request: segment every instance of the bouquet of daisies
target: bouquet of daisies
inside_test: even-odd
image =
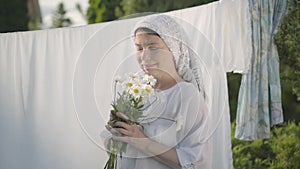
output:
[[[125,80],[120,77],[115,78],[114,91],[114,99],[111,105],[112,105],[114,111],[112,115],[112,120],[108,122],[108,125],[113,126],[114,123],[118,121],[123,121],[114,113],[121,112],[128,117],[131,124],[139,124],[139,119],[143,117],[143,111],[154,102],[146,105],[149,98],[155,95],[154,85],[156,84],[156,79],[152,76],[142,73],[130,73],[125,76]],[[123,142],[110,139],[108,143],[107,147],[110,151],[110,156],[104,168],[105,169],[115,169],[117,162],[117,156],[119,153],[121,158],[123,153],[125,153],[127,145]],[[117,91],[117,87],[121,87],[121,91]]]

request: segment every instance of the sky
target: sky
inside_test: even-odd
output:
[[[85,13],[88,7],[88,1],[90,0],[39,0],[39,3],[42,15],[43,23],[43,28],[47,28],[51,27],[52,23],[52,15],[57,8],[58,4],[61,2],[63,2],[65,7],[65,9],[67,12],[66,16],[70,17],[73,22],[73,26],[86,25],[87,23],[81,14],[77,11],[76,6],[77,3],[79,3],[84,11]]]

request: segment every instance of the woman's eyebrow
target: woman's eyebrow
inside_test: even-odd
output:
[[[147,46],[159,44],[155,42],[151,42],[144,44]],[[135,43],[136,46],[142,46],[142,44]]]

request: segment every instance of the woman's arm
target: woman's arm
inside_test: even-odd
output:
[[[140,147],[140,150],[144,152],[144,153],[148,153],[149,155],[153,155],[153,158],[173,168],[181,168],[177,153],[175,148],[169,147],[163,144],[157,142],[149,138],[147,138],[148,140],[148,144],[145,146]]]
[[[122,141],[127,143],[138,149],[142,152],[167,165],[173,168],[181,168],[176,149],[160,143],[156,142],[156,141],[149,138],[142,132],[139,126],[135,124],[131,124],[124,122],[116,122],[115,124],[114,122],[114,127],[106,126],[107,129],[113,133],[121,133],[125,136],[113,136],[113,139]],[[128,121],[128,117],[121,113],[117,113],[117,117],[118,116],[123,119],[123,120]]]

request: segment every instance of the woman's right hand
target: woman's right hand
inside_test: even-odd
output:
[[[114,124],[117,124],[122,123],[126,124],[130,124],[130,121],[128,117],[122,113],[116,112],[113,110],[111,110],[110,114],[110,118],[108,122],[107,121],[107,125],[105,125],[106,129],[112,133],[113,135],[118,136],[123,136],[123,135],[119,130],[118,128],[122,128],[124,126],[118,126]],[[117,118],[119,120],[114,120]]]
[[[129,119],[126,115],[120,112],[115,112],[112,110],[111,109],[110,119],[108,123],[109,124],[105,126],[107,130],[109,130],[113,135],[117,136],[139,138],[147,138],[143,131],[141,130],[140,126],[136,124],[132,124]],[[117,116],[118,120],[119,119],[121,120],[115,121],[114,120],[114,116]],[[127,142],[129,141],[122,140],[122,141]]]

